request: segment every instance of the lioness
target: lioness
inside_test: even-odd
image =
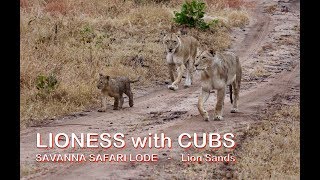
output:
[[[168,33],[163,39],[163,43],[165,47],[166,53],[167,53],[166,58],[169,68],[169,73],[172,84],[167,87],[172,90],[176,90],[178,89],[178,85],[177,84],[181,81],[184,71],[187,70],[187,73],[185,82],[184,86],[187,87],[191,86],[193,73],[195,71],[194,64],[195,59],[197,51],[199,44],[197,40],[194,37],[186,35],[181,35],[174,33]],[[177,66],[177,70],[178,74],[176,79],[174,73],[174,72],[176,68]]]
[[[112,78],[110,76],[104,75],[100,73],[99,75],[99,79],[97,84],[97,88],[101,90],[101,109],[97,110],[100,112],[105,112],[106,110],[106,96],[114,97],[114,110],[117,110],[122,107],[124,101],[123,94],[124,93],[128,96],[129,100],[129,106],[132,107],[133,105],[133,94],[131,90],[130,83],[132,83],[136,82],[140,80],[140,76],[137,80],[130,80],[129,78],[121,76]],[[120,105],[119,103],[120,100]]]
[[[217,90],[217,101],[214,114],[214,120],[223,120],[222,114],[225,96],[226,90],[226,86],[229,85],[230,91],[230,100],[233,105],[231,112],[232,113],[238,112],[238,103],[240,86],[241,82],[242,70],[239,59],[234,53],[228,52],[223,53],[212,50],[208,50],[201,52],[197,57],[195,63],[196,70],[201,71],[201,81],[202,91],[199,97],[198,102],[198,109],[204,120],[208,121],[209,117],[208,113],[203,107],[209,96],[211,90]],[[234,98],[231,96],[234,95]]]

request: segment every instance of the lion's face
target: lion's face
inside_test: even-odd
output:
[[[99,74],[99,79],[97,84],[97,88],[100,89],[102,89],[106,87],[107,85],[108,87],[109,81],[109,76],[106,76],[102,74]]]
[[[165,36],[163,40],[163,44],[165,45],[166,51],[168,53],[174,53],[179,46],[180,45],[179,36],[174,33],[170,34],[169,34]]]
[[[212,50],[207,50],[202,52],[198,55],[197,56],[195,62],[195,64],[194,64],[196,68],[196,70],[204,70],[210,65],[211,65],[213,60],[211,59],[215,56],[215,52]]]

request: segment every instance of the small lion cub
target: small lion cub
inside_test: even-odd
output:
[[[130,80],[128,77],[120,76],[112,78],[108,75],[104,75],[100,73],[99,75],[99,79],[97,84],[97,88],[101,90],[101,109],[97,110],[100,112],[105,112],[106,110],[106,96],[114,97],[114,110],[117,110],[122,107],[124,101],[123,94],[124,93],[128,96],[129,100],[129,106],[132,107],[133,105],[133,94],[131,90],[130,83],[132,83],[136,82],[140,80],[140,76],[137,80]]]

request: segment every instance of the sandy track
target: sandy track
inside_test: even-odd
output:
[[[158,153],[160,158],[156,165],[171,163],[175,161],[179,161],[180,155],[184,150],[176,145],[176,140],[178,135],[184,132],[194,133],[215,132],[237,132],[260,119],[258,112],[266,106],[266,102],[276,95],[286,92],[294,88],[298,89],[300,73],[299,66],[299,54],[296,46],[283,50],[294,55],[290,57],[283,56],[282,51],[276,53],[268,52],[258,56],[257,54],[263,45],[278,38],[275,29],[281,25],[281,19],[287,16],[291,23],[299,23],[299,19],[294,15],[299,14],[299,3],[284,3],[294,12],[286,13],[271,14],[263,13],[264,8],[271,2],[265,1],[258,4],[256,9],[252,12],[255,18],[245,30],[234,31],[235,40],[231,49],[239,54],[244,68],[251,68],[258,58],[271,58],[270,62],[264,63],[265,67],[277,67],[277,73],[254,82],[244,81],[240,95],[239,108],[240,112],[231,115],[229,97],[225,98],[224,121],[203,121],[196,107],[197,99],[200,92],[199,84],[194,84],[191,88],[178,90],[174,92],[169,90],[164,86],[149,92],[135,99],[135,105],[130,109],[126,100],[123,109],[119,111],[113,111],[110,104],[106,113],[90,112],[85,112],[76,117],[60,119],[39,127],[30,127],[20,132],[20,160],[22,168],[32,167],[35,172],[22,178],[29,179],[105,179],[113,179],[139,177],[148,177],[152,172],[154,164],[108,163],[35,163],[35,154],[52,153],[121,153],[125,154],[150,153]],[[160,150],[150,149],[134,150],[129,146],[120,150],[112,149],[104,150],[98,149],[94,150],[78,149],[58,149],[42,150],[36,148],[36,132],[45,135],[52,133],[61,133],[101,133],[106,132],[112,134],[119,132],[123,132],[127,138],[139,136],[143,137],[150,133],[158,133],[165,132],[173,141],[173,148]],[[215,94],[212,94],[205,106],[211,116],[215,101]],[[289,29],[280,28],[280,32],[286,33]],[[281,62],[281,66],[275,65]],[[169,161],[167,157],[173,158]]]

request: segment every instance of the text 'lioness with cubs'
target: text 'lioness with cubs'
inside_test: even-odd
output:
[[[202,90],[198,100],[198,109],[203,118],[207,121],[209,120],[209,116],[207,111],[203,107],[209,96],[211,90],[217,90],[217,101],[214,113],[214,120],[221,120],[223,119],[222,115],[224,102],[226,91],[226,86],[230,84],[230,99],[233,106],[231,112],[233,113],[238,112],[238,105],[240,86],[241,82],[242,70],[239,59],[234,53],[228,52],[217,52],[213,50],[207,50],[200,53],[195,62],[195,66],[197,70],[201,71],[201,84]],[[231,97],[234,96],[234,98]]]
[[[194,64],[195,59],[197,51],[199,44],[197,40],[194,37],[186,35],[179,35],[175,33],[169,33],[164,37],[163,42],[164,45],[167,53],[166,58],[169,68],[169,72],[172,83],[172,84],[167,87],[172,90],[177,90],[178,88],[178,84],[181,80],[184,72],[187,70],[186,78],[184,86],[187,87],[191,86],[193,73],[195,71]],[[177,67],[178,76],[175,78],[174,72]]]

